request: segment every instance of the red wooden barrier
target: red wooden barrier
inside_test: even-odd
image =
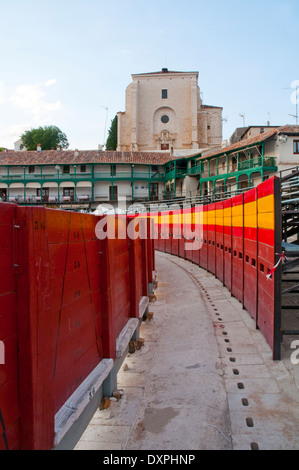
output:
[[[183,232],[185,241],[184,254],[185,259],[192,261],[193,257],[193,252],[195,235],[194,212],[194,207],[190,208],[187,208],[183,210]]]
[[[259,327],[271,348],[274,353],[274,358],[279,358],[279,347],[280,336],[279,331],[280,325],[277,319],[280,314],[280,304],[278,301],[281,287],[277,281],[279,270],[274,272],[270,277],[267,277],[279,258],[281,251],[281,244],[280,237],[281,223],[278,223],[279,213],[275,204],[279,197],[279,182],[276,178],[272,178],[257,187],[258,207],[258,308],[258,319],[257,323]]]
[[[163,214],[164,214],[163,212],[159,212],[159,217],[158,215],[159,223],[159,244],[158,242],[159,249],[160,251],[165,252],[165,247],[166,229],[165,218]]]
[[[24,207],[18,209],[19,216],[23,218],[25,225],[23,232],[24,253],[23,260],[23,273],[18,279],[18,317],[20,350],[19,354],[21,421],[21,449],[49,449],[53,444],[55,414],[69,397],[102,359],[101,300],[100,285],[94,281],[101,270],[99,258],[99,241],[95,239],[95,217],[49,209]],[[87,261],[92,259],[92,265]]]
[[[214,203],[203,207],[202,222],[202,245],[199,251],[182,250],[183,244],[188,247],[194,238],[193,225],[197,212],[200,208],[182,210],[182,217],[185,222],[183,234],[187,240],[182,237],[179,243],[179,255],[198,264],[203,268],[215,274],[248,311],[255,320],[273,351],[273,358],[278,359],[280,355],[280,327],[281,303],[280,294],[281,290],[279,269],[269,276],[270,271],[279,259],[281,250],[280,189],[279,179],[274,177],[260,184],[257,188],[219,203]],[[190,214],[192,214],[192,223],[190,224]],[[189,219],[189,231],[186,223]]]
[[[21,258],[22,254],[19,250],[22,230],[22,225],[20,221],[16,219],[16,206],[12,204],[8,204],[0,203],[0,294],[1,298],[0,309],[0,403],[0,450],[11,450],[18,449],[20,445],[20,423],[19,418],[20,414],[18,390],[19,390],[18,373],[17,338],[16,282],[16,276],[21,270]]]
[[[179,210],[174,210],[172,216],[172,242],[171,251],[173,255],[179,256],[179,241],[181,237],[181,226],[180,221],[181,211]]]
[[[200,257],[201,247],[203,242],[202,237],[202,222],[203,224],[202,217],[202,206],[195,206],[194,209],[194,228],[195,244],[194,249],[192,252],[192,262],[198,265],[200,264]]]
[[[208,204],[207,211],[207,247],[208,251],[207,258],[207,268],[212,274],[216,274],[216,227],[215,210],[216,206],[214,202],[213,204]]]
[[[208,269],[208,230],[207,232],[208,224],[208,213],[207,206],[204,206],[203,209],[202,220],[203,218],[202,233],[202,245],[200,251],[200,267],[204,269]]]
[[[148,263],[146,259],[147,252],[144,251],[149,239],[141,239],[139,236],[134,239],[128,239],[129,253],[129,263],[130,285],[130,317],[139,318],[139,304],[142,297],[148,294],[148,282],[149,276],[148,267]],[[148,223],[146,218],[142,219],[138,218],[133,220],[138,226],[143,226],[142,231],[146,230]],[[127,222],[132,224],[132,219]],[[117,332],[119,334],[121,330]]]
[[[171,211],[168,211],[163,213],[164,219],[164,228],[165,248],[165,252],[171,254],[172,236],[172,215]]]
[[[186,257],[185,256],[185,247],[184,228],[184,222],[183,209],[180,210],[179,218],[180,232],[179,245],[178,250],[179,248],[179,256],[182,258]]]
[[[223,206],[224,206],[223,202],[217,202],[215,205],[215,212],[216,210],[215,219],[215,228],[216,234],[215,238],[216,248],[216,270],[215,274],[217,278],[223,282],[224,280],[224,221]]]
[[[232,284],[232,214],[231,199],[223,201],[223,221],[224,225],[223,229],[224,233],[224,284],[231,292]]]
[[[244,239],[243,234],[243,194],[241,194],[232,198],[232,283],[231,292],[239,301],[243,303],[243,243]]]
[[[257,234],[258,234],[257,227],[257,189],[255,188],[244,194],[244,306],[248,312],[249,312],[253,319],[257,321],[257,298],[258,276],[258,272],[257,251],[258,247]]]

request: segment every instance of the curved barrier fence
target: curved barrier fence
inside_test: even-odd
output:
[[[265,181],[255,188],[226,200],[203,206],[197,206],[179,210],[175,207],[171,210],[151,214],[155,222],[155,245],[157,250],[173,254],[191,261],[216,276],[242,304],[256,322],[256,326],[260,329],[273,352],[273,360],[280,359],[281,283],[281,268],[279,264],[282,249],[281,242],[281,219],[280,182],[279,178],[274,177]]]
[[[0,202],[0,449],[56,449],[73,448],[103,398],[113,392],[117,386],[117,373],[131,343],[138,339],[139,326],[148,313],[149,299],[153,289],[155,265],[155,249],[187,259],[216,276],[244,306],[255,321],[273,351],[273,359],[280,359],[281,267],[281,227],[280,180],[274,177],[245,193],[223,201],[204,206],[178,207],[139,216],[101,216],[35,207],[24,207]]]
[[[88,422],[104,395],[112,393],[116,386],[117,365],[128,349],[129,342],[138,332],[139,325],[148,308],[150,286],[153,280],[154,258],[153,239],[128,238],[127,232],[131,219],[121,216],[106,218],[72,212],[47,209],[43,207],[21,207],[10,204],[0,204],[1,281],[0,336],[3,353],[0,362],[0,449],[48,449],[73,446],[76,442],[74,425],[80,425],[80,415]],[[107,225],[114,230],[114,235],[107,236]],[[139,225],[151,223],[149,221],[138,221]],[[91,406],[94,395],[97,400]]]

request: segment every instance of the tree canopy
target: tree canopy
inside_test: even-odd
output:
[[[24,147],[28,150],[36,150],[39,143],[41,146],[42,150],[50,150],[53,148],[57,149],[58,146],[62,149],[66,149],[70,146],[67,138],[65,134],[57,127],[52,125],[29,130],[24,132],[21,136],[21,140]]]
[[[106,142],[106,150],[116,150],[117,146],[117,114],[111,122],[111,125],[109,130],[108,132],[108,136]]]

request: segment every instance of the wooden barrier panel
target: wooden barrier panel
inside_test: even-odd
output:
[[[164,223],[164,235],[163,235],[165,242],[165,252],[171,254],[172,236],[172,215],[171,211],[168,211],[163,213]]]
[[[281,253],[281,220],[279,223],[279,210],[277,210],[277,204],[280,196],[279,181],[277,178],[272,178],[257,187],[257,195],[258,215],[257,219],[258,231],[258,308],[258,316],[257,323],[265,338],[272,350],[274,360],[280,357],[279,347],[280,337],[279,331],[280,325],[279,321],[280,317],[280,295],[281,287],[279,284],[279,269],[269,276],[269,274],[279,258]]]
[[[17,312],[16,305],[17,301],[16,284],[16,275],[21,272],[22,266],[22,254],[19,243],[22,237],[22,222],[16,218],[16,206],[11,204],[0,203],[0,294],[1,298],[0,309],[0,450],[18,450],[20,447],[20,419],[19,396],[18,363],[17,326]]]
[[[130,317],[139,318],[139,304],[142,297],[148,294],[148,281],[149,277],[148,268],[149,263],[147,262],[144,244],[147,244],[147,239],[141,239],[139,236],[134,239],[128,239],[129,255],[129,265],[130,283],[128,287],[130,294]],[[133,223],[143,225],[142,231],[147,230],[147,219],[136,218],[132,220],[128,220],[129,225]]]
[[[258,285],[258,271],[257,252],[258,246],[257,233],[258,235],[257,226],[257,189],[255,188],[244,194],[244,306],[257,323],[257,305],[258,295],[257,291]]]
[[[202,245],[200,251],[200,267],[204,269],[208,269],[208,230],[207,232],[208,224],[208,213],[207,206],[203,206],[202,219]]]
[[[195,246],[192,252],[192,260],[194,264],[200,265],[200,257],[201,249],[203,241],[202,236],[203,215],[202,210],[202,206],[195,206],[194,209],[194,228]]]
[[[195,239],[194,232],[194,208],[187,208],[183,210],[183,231],[185,242],[184,251],[184,255],[185,259],[192,261],[193,257],[193,251],[194,237]]]
[[[0,237],[1,241],[0,262],[0,293],[1,297],[0,322],[0,449],[47,450],[54,446],[55,416],[84,381],[98,366],[104,358],[116,359],[116,341],[131,317],[139,317],[139,303],[141,298],[148,295],[149,282],[153,280],[154,258],[154,240],[150,236],[151,221],[148,217],[138,221],[138,225],[145,227],[145,237],[129,239],[127,231],[129,221],[126,216],[113,217],[114,231],[115,236],[107,235],[101,227],[102,236],[97,237],[97,222],[107,222],[108,218],[68,211],[53,210],[42,207],[22,207],[9,204],[0,204]]]
[[[159,235],[159,245],[158,243],[159,249],[160,251],[165,252],[165,247],[166,229],[165,217],[163,212],[159,212],[159,228],[160,226]]]
[[[216,271],[216,224],[215,209],[216,205],[214,203],[207,206],[207,247],[208,251],[207,258],[207,267],[208,271],[215,275]]]
[[[216,234],[215,238],[216,248],[216,267],[215,274],[218,279],[222,282],[224,281],[224,210],[223,206],[224,206],[223,202],[217,202],[215,205],[215,228]]]
[[[171,253],[174,255],[179,256],[179,241],[181,237],[181,225],[180,221],[181,211],[179,210],[174,210],[172,214],[172,238]]]
[[[102,359],[102,343],[100,273],[99,242],[95,237],[96,217],[74,213],[41,208],[19,207],[18,211],[19,217],[24,219],[23,242],[24,250],[22,275],[18,277],[18,316],[20,349],[19,354],[20,395],[21,415],[21,449],[48,449],[52,447],[54,434],[54,416],[64,403]]]
[[[272,177],[253,189],[232,198],[216,203],[204,206],[201,217],[202,223],[202,245],[199,251],[186,251],[181,248],[186,241],[183,236],[179,242],[179,255],[198,264],[203,268],[215,274],[248,311],[255,320],[272,349],[274,359],[279,359],[280,355],[281,288],[280,281],[281,272],[279,267],[269,276],[270,272],[279,260],[281,253],[281,219],[280,182],[278,178]],[[194,221],[199,208],[181,210],[184,223],[184,234],[188,233],[186,226],[198,226]],[[195,233],[189,230],[190,235],[185,238],[190,245]]]
[[[148,256],[147,255],[148,276],[148,283],[151,284],[153,283],[153,273],[155,269],[155,233],[154,218],[149,216],[151,215],[147,213],[146,226],[146,230],[147,238],[146,236],[147,244],[147,250]]]
[[[184,213],[182,208],[179,213],[179,220],[178,224],[180,225],[180,229],[179,248],[179,257],[184,258],[185,256],[185,247],[184,228]]]
[[[231,199],[223,201],[223,221],[224,227],[223,225],[224,241],[224,284],[231,292],[232,284],[232,212]]]
[[[243,243],[244,239],[243,232],[243,194],[241,194],[232,198],[232,283],[231,292],[243,305],[243,250],[244,252]]]

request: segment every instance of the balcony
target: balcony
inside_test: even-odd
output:
[[[0,181],[13,182],[11,181],[22,182],[53,181],[74,181],[72,182],[80,181],[101,180],[131,180],[132,178],[135,180],[149,180],[153,182],[164,181],[165,175],[158,172],[154,173],[144,172],[133,172],[133,178],[131,172],[120,172],[113,175],[109,172],[95,172],[94,174],[90,173],[45,173],[40,172],[30,173],[22,173],[8,174],[0,174]]]
[[[187,169],[183,169],[178,168],[171,170],[166,173],[165,177],[166,181],[169,181],[176,178],[182,178],[187,175],[188,172]]]
[[[242,171],[251,169],[259,167],[272,167],[270,168],[276,167],[276,158],[274,157],[264,157],[264,162],[262,157],[258,157],[256,158],[243,161],[239,161],[238,166],[238,171]]]
[[[229,165],[228,170],[225,164],[225,168],[219,166],[217,170],[214,165],[208,170],[205,162],[205,168],[203,171],[203,167],[201,164],[188,168],[188,175],[200,175],[201,179],[206,179],[211,178],[217,176],[221,176],[251,170],[257,168],[262,168],[266,170],[276,170],[276,157],[259,157],[237,162],[229,161]]]

